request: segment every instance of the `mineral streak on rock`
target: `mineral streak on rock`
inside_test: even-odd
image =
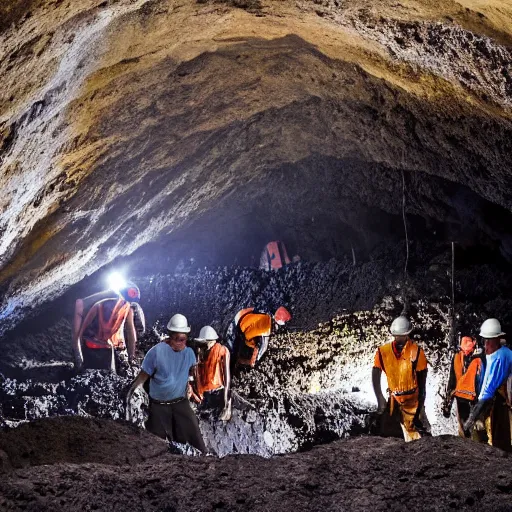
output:
[[[46,0],[5,1],[0,8],[0,262],[0,333],[10,328],[35,307],[62,294],[72,285],[118,258],[145,247],[158,263],[172,250],[203,263],[245,263],[271,237],[279,236],[293,240],[296,252],[318,260],[347,253],[352,246],[365,254],[383,239],[401,241],[402,172],[406,186],[407,208],[413,238],[435,236],[471,244],[482,243],[511,257],[510,227],[511,87],[510,77],[512,13],[505,2],[437,2],[297,1],[209,1],[135,0],[63,2]]]

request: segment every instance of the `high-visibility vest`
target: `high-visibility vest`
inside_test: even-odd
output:
[[[219,343],[216,343],[209,352],[205,360],[198,363],[198,391],[201,398],[203,397],[204,392],[216,390],[226,385],[224,370],[224,363],[228,350],[227,348]]]
[[[86,347],[94,349],[99,348],[104,348],[109,345],[122,350],[125,347],[123,334],[121,328],[130,310],[130,304],[122,298],[115,303],[107,319],[106,316],[109,312],[109,307],[113,299],[108,299],[98,303],[98,309],[97,322],[94,322],[94,330],[86,329],[84,335]]]
[[[454,396],[472,401],[477,398],[476,381],[478,375],[482,372],[483,366],[481,358],[478,357],[473,359],[466,370],[464,372],[464,353],[461,351],[455,355],[454,362],[454,371],[456,378],[456,387],[453,393]]]
[[[380,356],[383,370],[386,375],[390,394],[400,403],[404,403],[414,395],[418,390],[416,371],[416,364],[420,351],[420,347],[409,339],[397,359],[391,342],[378,349]]]
[[[267,244],[265,248],[264,253],[265,267],[269,270],[276,270],[290,263],[290,260],[287,253],[286,248],[283,242],[279,241],[272,241]]]
[[[268,336],[271,334],[272,322],[271,316],[267,314],[247,312],[246,314],[242,315],[238,325],[242,334],[244,335],[246,345],[253,348],[255,347],[254,338],[261,336]]]

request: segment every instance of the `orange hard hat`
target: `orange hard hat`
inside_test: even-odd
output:
[[[274,315],[274,318],[277,323],[281,325],[291,320],[291,318],[292,318],[290,313],[285,307],[281,306],[276,311]]]

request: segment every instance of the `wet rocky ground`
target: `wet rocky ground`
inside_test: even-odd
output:
[[[101,510],[208,511],[214,510],[303,511],[319,510],[382,511],[426,511],[471,510],[499,512],[509,511],[512,492],[512,459],[500,450],[450,436],[427,438],[407,444],[400,440],[374,437],[358,437],[316,447],[307,452],[278,456],[268,459],[251,455],[233,455],[220,459],[213,457],[184,457],[161,450],[166,444],[131,425],[105,420],[89,420],[81,418],[54,418],[39,421],[0,435],[1,470],[4,474],[0,480],[0,509],[7,511]]]

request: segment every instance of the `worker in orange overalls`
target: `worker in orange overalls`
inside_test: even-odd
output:
[[[392,322],[390,331],[395,340],[378,348],[375,357],[372,378],[373,387],[378,401],[378,415],[383,416],[387,414],[400,422],[404,437],[406,442],[428,435],[428,423],[424,414],[424,406],[426,393],[427,361],[423,349],[410,339],[409,335],[412,330],[412,323],[404,316],[400,316]],[[385,400],[381,387],[381,377],[383,371],[387,376],[389,399]]]
[[[486,442],[485,428],[481,425],[470,432],[466,435],[463,428],[464,423],[468,420],[472,407],[476,404],[483,380],[485,365],[485,357],[482,350],[477,348],[477,340],[469,336],[463,336],[460,342],[460,350],[454,356],[452,360],[449,380],[447,385],[446,396],[446,400],[443,409],[443,414],[446,418],[450,417],[452,404],[455,398],[457,405],[457,415],[460,437],[469,437],[476,441]]]
[[[231,352],[232,356],[232,370],[235,365],[241,365],[254,367],[257,361],[260,361],[267,349],[270,336],[275,333],[278,327],[283,325],[291,319],[291,315],[287,309],[282,306],[276,310],[274,315],[258,312],[253,308],[247,308],[238,312],[227,333],[227,345]]]
[[[229,421],[231,417],[231,407],[230,386],[231,382],[230,367],[230,354],[227,347],[218,342],[218,336],[216,331],[210,326],[204,326],[200,331],[199,337],[195,339],[198,349],[197,385],[196,386],[198,396],[193,398],[207,408],[223,408],[218,418],[223,421]]]

